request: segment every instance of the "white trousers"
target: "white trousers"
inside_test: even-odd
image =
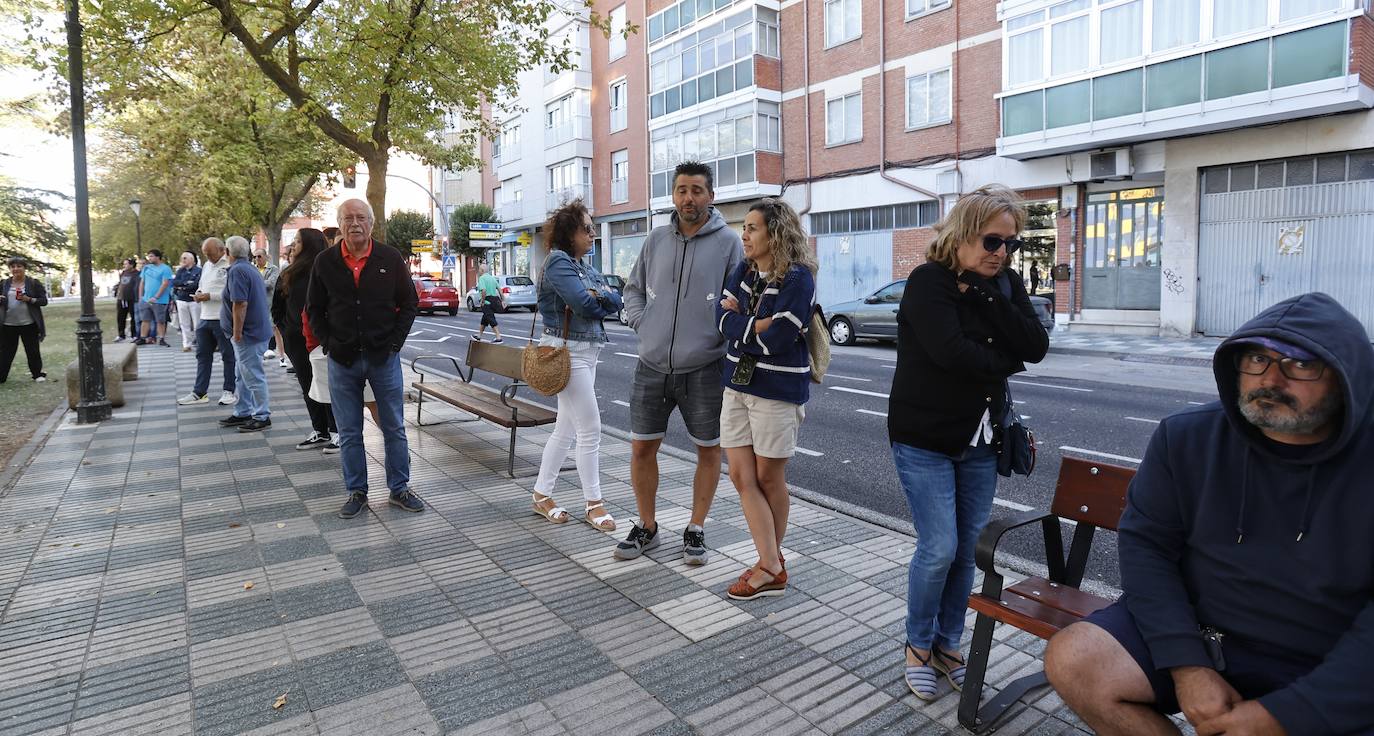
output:
[[[196,302],[188,302],[178,301],[176,305],[178,322],[180,327],[182,346],[194,348],[195,344],[195,332],[199,324],[199,316],[200,304]]]
[[[552,433],[544,449],[539,472],[534,488],[540,495],[550,495],[564,460],[576,444],[575,461],[584,496],[587,501],[596,501],[602,498],[599,473],[599,450],[601,435],[601,423],[594,385],[598,357],[602,347],[600,343],[573,341],[568,343],[571,367],[569,383],[557,396],[558,416]],[[562,340],[545,336],[540,344],[559,346],[563,344]]]

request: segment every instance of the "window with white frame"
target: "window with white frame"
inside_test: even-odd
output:
[[[861,13],[862,9],[861,0],[825,0],[824,7],[824,18],[825,46],[830,47],[858,38],[861,34]]]
[[[761,55],[780,59],[779,32],[779,20],[777,11],[772,9],[759,7],[757,11],[757,52]]]
[[[573,97],[569,95],[546,105],[545,127],[549,129],[557,128],[571,121],[573,113]]]
[[[493,139],[493,159],[500,159],[502,163],[513,161],[519,158],[520,150],[520,126],[518,122],[511,122],[501,127],[497,137]]]
[[[623,149],[612,153],[611,162],[611,202],[616,203],[629,202],[628,189],[629,168],[628,149]]]
[[[856,142],[862,139],[862,93],[857,92],[826,101],[826,145],[833,145]]]
[[[611,83],[609,90],[610,116],[610,132],[617,132],[627,128],[627,114],[628,106],[627,97],[628,83],[626,79],[621,79]]]
[[[1144,0],[1132,0],[1122,4],[1102,9],[1100,19],[1100,64],[1106,64],[1141,56],[1143,52]]]
[[[946,123],[951,121],[950,69],[944,69],[907,77],[906,83],[907,103],[906,128],[915,128]]]
[[[1213,38],[1220,38],[1256,29],[1266,24],[1268,11],[1267,3],[1253,0],[1212,0],[1212,8]]]
[[[1198,0],[1154,0],[1152,15],[1152,50],[1158,52],[1194,43],[1199,40],[1201,20],[1200,16],[1201,6]]]
[[[780,128],[780,121],[778,110],[770,103],[761,103],[757,123],[756,146],[758,150],[781,152]]]
[[[609,17],[610,23],[609,50],[609,59],[613,61],[623,57],[627,52],[627,42],[625,34],[627,25],[626,6],[622,5],[610,11]]]
[[[907,0],[906,5],[906,15],[909,18],[925,13],[950,7],[954,0]]]
[[[710,166],[716,174],[717,186],[747,184],[755,181],[755,150],[780,150],[780,105],[775,102],[757,100],[742,103],[723,110],[714,111],[651,130],[649,173],[652,198],[668,196],[672,169],[683,160],[696,160]]]
[[[1342,0],[1279,0],[1279,16],[1282,21],[1292,20],[1316,14],[1340,9],[1347,4]]]
[[[1090,0],[1075,0],[1052,6],[1049,11],[1050,61],[1050,75],[1057,76],[1084,71],[1089,65],[1091,8]]]

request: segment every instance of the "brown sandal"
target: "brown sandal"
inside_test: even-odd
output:
[[[599,500],[587,505],[584,515],[584,519],[592,526],[597,529],[604,532],[614,532],[616,529],[616,523],[613,517],[609,513],[604,510],[604,502]],[[600,515],[592,515],[595,510],[602,510]]]
[[[727,594],[731,599],[747,601],[762,597],[772,597],[784,595],[787,583],[787,573],[784,567],[774,574],[757,565],[747,571],[728,589]],[[756,573],[760,573],[771,576],[771,580],[756,586],[752,582]]]

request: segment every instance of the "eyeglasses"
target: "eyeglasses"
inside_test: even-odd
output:
[[[594,237],[597,233],[597,227],[593,224],[586,224],[584,227],[585,231],[590,235]]]
[[[990,253],[995,253],[1000,248],[1005,246],[1007,255],[1011,255],[1023,247],[1024,241],[1018,238],[1014,237],[1004,239],[994,235],[983,235],[982,244],[985,250]]]
[[[1327,364],[1320,360],[1299,360],[1292,358],[1274,358],[1266,354],[1257,352],[1245,352],[1235,356],[1235,367],[1242,373],[1256,376],[1265,374],[1272,364],[1277,363],[1282,374],[1289,379],[1299,381],[1317,381],[1323,376]]]

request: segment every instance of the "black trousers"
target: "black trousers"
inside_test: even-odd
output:
[[[118,335],[121,339],[126,336],[126,324],[134,319],[133,310],[133,306],[121,300],[117,300],[117,317]],[[137,328],[136,323],[129,325],[133,329],[127,334],[137,337]]]
[[[33,379],[43,375],[43,369],[38,328],[37,323],[23,326],[8,326],[0,325],[0,383],[7,380],[20,340],[23,344],[29,369]]]
[[[311,365],[305,339],[302,333],[285,328],[282,332],[285,352],[295,370],[295,375],[304,395],[313,430],[322,434],[338,432],[332,412],[331,404],[322,403],[310,398],[309,391],[313,378],[313,369]]]

